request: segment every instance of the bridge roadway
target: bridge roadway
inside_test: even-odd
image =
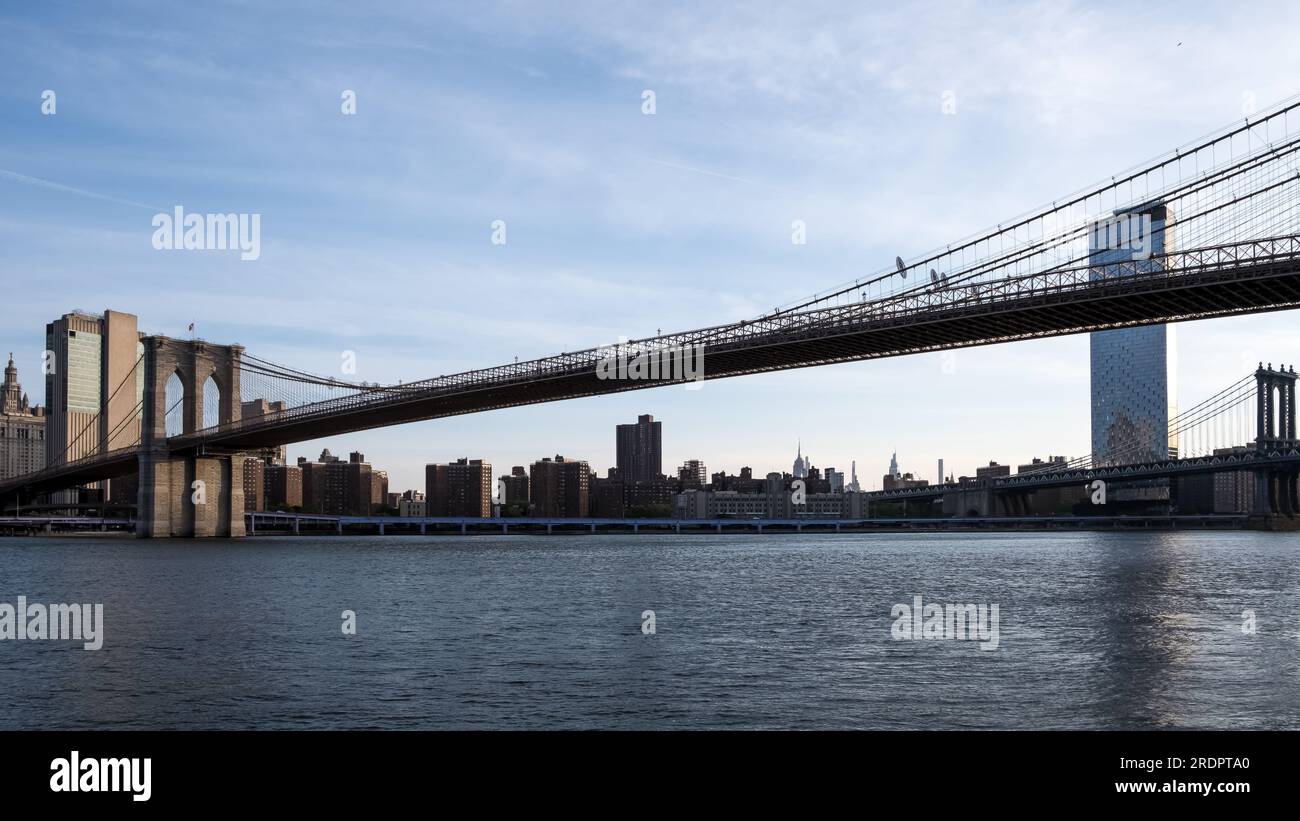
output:
[[[870,530],[1015,530],[1056,529],[1245,528],[1248,514],[1078,516],[1070,515],[959,517],[889,517],[857,519],[818,517],[779,519],[648,519],[568,518],[370,517],[332,516],[309,514],[247,512],[248,535],[331,531],[337,534],[360,528],[386,535],[390,531],[400,533],[456,532],[467,535],[497,532],[508,535],[512,526],[516,532],[535,533],[616,531],[674,533],[707,531],[790,532],[850,532]],[[135,520],[126,518],[10,516],[0,518],[0,534],[66,531],[71,532],[135,527]]]
[[[369,517],[260,512],[246,514],[249,535],[268,532],[265,525],[272,524],[294,532],[301,533],[306,525],[314,527],[317,534],[324,528],[341,534],[347,529],[366,528],[385,535],[389,530],[426,534],[432,528],[464,533],[509,533],[511,528],[528,532],[582,531],[619,530],[663,532],[669,530],[676,533],[706,530],[722,533],[725,529],[764,532],[801,532],[806,528],[817,532],[893,529],[991,529],[1110,528],[1245,528],[1248,514],[1079,516],[1071,515],[1032,516],[845,518],[815,517],[768,519],[721,518],[717,519],[492,517]]]
[[[818,309],[633,341],[621,348],[623,353],[675,351],[703,345],[705,378],[712,379],[1123,327],[1300,308],[1300,235],[1174,252],[1148,261],[1079,266],[937,289],[918,288],[888,299]],[[220,425],[167,439],[173,454],[217,447],[236,451],[290,443],[384,426],[523,405],[662,386],[666,380],[601,379],[596,365],[612,351],[596,348],[386,388]]]

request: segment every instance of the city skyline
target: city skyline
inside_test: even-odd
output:
[[[0,234],[10,267],[41,287],[13,289],[0,341],[24,373],[39,373],[42,324],[76,307],[135,311],[145,332],[209,338],[320,373],[337,373],[342,355],[355,352],[358,379],[392,383],[753,315],[958,237],[1173,147],[1287,95],[1300,57],[1271,51],[1247,67],[1224,44],[1248,24],[1221,10],[1174,43],[1148,43],[1141,25],[1115,32],[1104,12],[1047,3],[995,32],[973,27],[974,9],[928,12],[914,29],[881,10],[847,21],[835,10],[781,14],[805,48],[762,50],[729,64],[721,84],[708,57],[667,46],[682,29],[715,46],[725,34],[697,11],[665,18],[632,10],[563,11],[579,35],[562,35],[519,9],[486,25],[474,14],[443,10],[422,25],[456,31],[462,45],[444,52],[420,48],[418,36],[377,12],[375,36],[393,48],[340,60],[328,39],[347,22],[328,9],[303,21],[295,36],[246,65],[234,42],[259,42],[256,23],[202,23],[181,11],[159,22],[182,44],[205,24],[223,29],[196,51],[160,43],[147,66],[134,53],[139,37],[91,12],[39,9],[23,20],[0,17],[15,51],[0,96],[14,138],[0,150]],[[288,457],[363,450],[402,487],[419,487],[423,465],[470,455],[507,466],[562,452],[603,468],[616,462],[608,426],[649,412],[672,423],[663,463],[702,459],[712,471],[783,470],[794,437],[825,466],[864,462],[863,485],[877,485],[879,454],[897,447],[909,471],[927,478],[938,458],[957,476],[993,459],[1006,464],[1088,451],[1088,341],[1070,337],[753,377],[509,410],[295,444]],[[1300,360],[1300,346],[1282,315],[1213,320],[1179,326],[1180,406],[1197,401],[1266,359]],[[150,217],[180,205],[191,211],[250,211],[263,215],[260,258],[154,250]],[[1008,46],[1067,23],[1079,34],[1031,70],[1002,56]],[[1117,97],[1112,90],[1138,71],[1153,78],[1147,94]],[[1092,83],[1067,83],[1054,67],[1086,59]],[[1002,442],[944,432],[954,428],[1002,430]],[[338,109],[341,90],[355,89],[358,113],[349,120]],[[43,89],[58,92],[58,114],[39,113]],[[1138,25],[1163,14],[1156,6],[1127,11]],[[794,219],[807,222],[807,245],[789,242]],[[491,225],[508,223],[508,244],[492,245]],[[308,311],[286,295],[302,288],[314,294]],[[823,88],[816,67],[830,63],[837,81]],[[646,89],[656,91],[656,113],[641,113]],[[1295,20],[1296,9],[1278,4],[1269,14]],[[960,46],[964,65],[936,58]],[[73,53],[96,59],[105,71],[90,71]],[[744,408],[721,422],[717,408]]]

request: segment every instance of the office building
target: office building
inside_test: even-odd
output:
[[[797,446],[797,453],[792,470],[792,474],[794,478],[805,478],[808,474],[811,468],[810,461],[808,457],[803,456],[801,446],[801,439]]]
[[[145,370],[137,365],[144,353],[135,315],[108,310],[101,315],[73,311],[46,325],[46,403],[45,462],[49,466],[133,445],[139,442],[141,423],[137,408],[143,398]],[[92,485],[86,499],[102,498],[112,483],[107,481]],[[77,501],[77,491],[64,491],[54,494],[54,501]]]
[[[828,492],[835,494],[843,493],[845,489],[845,475],[831,466],[825,469],[824,477],[828,487]]]

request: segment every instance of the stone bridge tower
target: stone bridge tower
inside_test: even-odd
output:
[[[1274,370],[1271,363],[1265,368],[1262,363],[1255,374],[1257,383],[1257,429],[1256,449],[1260,454],[1300,450],[1300,442],[1297,438],[1296,402],[1296,384],[1298,375],[1293,365],[1289,371],[1284,365]],[[1298,470],[1294,465],[1272,468],[1262,468],[1256,471],[1254,508],[1252,512],[1252,527],[1295,530],[1300,523],[1300,489],[1297,482]]]
[[[155,336],[144,338],[144,379],[136,536],[147,537],[228,537],[245,535],[242,454],[235,452],[210,452],[199,440],[173,452],[168,447],[166,425],[167,406],[166,387],[173,374],[178,377],[183,390],[181,435],[192,434],[204,428],[204,391],[210,377],[220,393],[218,424],[237,422],[241,416],[240,361],[244,349],[237,345],[216,345],[202,341],[188,341]]]

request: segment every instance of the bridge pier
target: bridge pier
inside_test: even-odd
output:
[[[174,457],[154,452],[142,452],[139,458],[139,482],[136,535],[140,537],[177,537],[181,538],[240,537],[246,535],[244,514],[243,475],[244,464],[242,456],[235,455]]]

